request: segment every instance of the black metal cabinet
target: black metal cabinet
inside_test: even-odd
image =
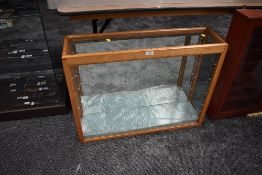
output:
[[[1,96],[0,101],[0,120],[21,119],[31,117],[48,116],[66,113],[66,90],[63,75],[59,74],[57,76],[57,70],[53,69],[53,62],[50,57],[48,44],[41,15],[39,10],[37,1],[31,1],[29,4],[27,0],[27,3],[11,4],[1,7],[5,10],[10,9],[15,9],[15,12],[9,17],[13,22],[13,26],[11,27],[0,30],[0,92]]]

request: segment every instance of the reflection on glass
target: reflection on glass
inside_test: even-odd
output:
[[[185,58],[178,57],[172,58],[164,58],[148,60],[133,61],[99,64],[83,65],[79,66],[80,81],[82,92],[81,100],[83,113],[82,118],[82,126],[85,137],[103,135],[134,130],[138,130],[187,122],[197,121],[201,109],[201,105],[204,101],[212,73],[214,69],[213,65],[216,61],[216,55],[208,55],[203,57],[195,56],[191,56],[187,57],[187,63],[183,78],[183,82],[181,86],[177,84],[179,76],[181,60]],[[196,65],[196,58],[201,59],[200,71],[196,77],[194,69]],[[196,78],[196,87],[192,90],[191,84]],[[191,90],[193,93],[192,99],[187,98]]]
[[[185,35],[181,36],[176,35],[174,36],[168,36],[150,37],[144,38],[122,39],[111,39],[109,38],[105,40],[88,41],[82,42],[77,42],[73,43],[74,51],[76,53],[90,53],[103,52],[110,51],[131,50],[137,49],[152,48],[170,47],[175,46],[184,46],[185,39],[186,37]],[[195,45],[200,43],[198,41],[199,35],[193,35],[192,34],[190,43],[187,45]]]

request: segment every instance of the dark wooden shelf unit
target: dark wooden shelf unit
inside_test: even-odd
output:
[[[262,112],[262,10],[245,10],[237,10],[232,20],[231,25],[226,40],[229,45],[229,47],[223,67],[208,110],[209,118],[216,119],[244,115],[249,113]]]

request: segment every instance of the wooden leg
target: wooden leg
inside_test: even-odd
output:
[[[97,33],[97,23],[98,19],[93,19],[92,21],[93,33]]]
[[[103,33],[103,32],[110,23],[112,20],[112,18],[108,19],[106,19],[104,23],[99,32],[99,33]]]
[[[99,29],[99,33],[103,33],[106,28],[110,23],[112,20],[112,18],[108,18],[110,19],[105,19],[105,21],[100,30]],[[92,21],[93,33],[98,33],[98,29],[97,22],[100,20],[96,19],[93,19]]]

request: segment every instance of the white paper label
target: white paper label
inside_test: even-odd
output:
[[[40,78],[45,78],[45,76],[43,75],[40,75],[36,77]]]
[[[48,90],[50,88],[46,87],[43,87],[42,91],[43,90]]]
[[[21,96],[17,97],[18,101],[20,99],[26,100],[24,99],[28,99],[28,96]]]
[[[13,50],[15,51],[8,52],[8,54],[14,54],[18,53],[18,50]]]
[[[16,92],[16,89],[11,89],[10,92],[13,93],[11,92]]]
[[[10,84],[9,87],[12,87],[17,85],[14,83]]]
[[[145,55],[149,56],[154,55],[154,51],[147,51],[146,50]]]
[[[42,82],[37,82],[37,86],[44,85],[46,85],[46,82],[44,81]]]
[[[21,55],[21,59],[28,58],[32,57],[32,55]]]

